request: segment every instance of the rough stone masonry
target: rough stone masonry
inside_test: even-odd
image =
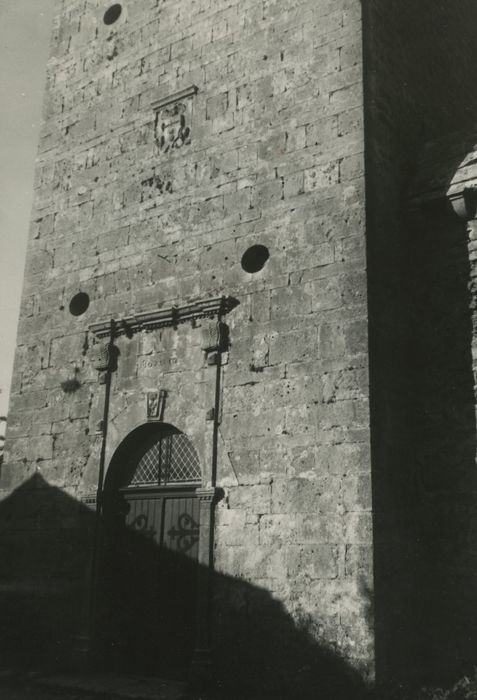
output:
[[[303,650],[295,657],[292,647],[304,643],[331,666],[368,681],[373,675],[371,482],[364,193],[363,79],[361,3],[356,0],[127,0],[119,7],[95,0],[58,0],[51,48],[9,419],[5,462],[1,470],[2,564],[3,648],[6,658],[53,664],[66,663],[80,630],[93,542],[94,501],[102,459],[105,474],[128,435],[148,422],[146,396],[166,391],[163,421],[186,434],[197,452],[202,472],[201,488],[215,490],[212,524],[214,578],[209,615],[212,660],[239,681],[246,645],[268,684],[310,680],[313,670]],[[107,425],[103,419],[107,383],[97,361],[113,319],[117,366],[111,373]],[[203,338],[215,329],[214,313],[227,328],[227,343],[210,353]],[[222,298],[234,301],[226,313],[204,311],[204,304]],[[276,654],[274,633],[288,635]],[[271,634],[255,645],[257,630],[266,628]]]

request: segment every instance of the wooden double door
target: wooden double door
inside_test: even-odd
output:
[[[200,508],[194,487],[190,486],[132,487],[121,488],[105,502],[105,518],[102,622],[107,656],[112,667],[118,670],[157,675],[167,678],[184,678],[190,665],[194,648],[196,612]]]

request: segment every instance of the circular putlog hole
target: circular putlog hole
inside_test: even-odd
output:
[[[110,25],[116,22],[119,18],[122,12],[122,8],[121,4],[117,3],[110,6],[106,11],[103,18],[104,24]]]
[[[75,316],[79,316],[86,312],[90,303],[89,295],[83,292],[78,292],[71,300],[69,306],[70,313]]]
[[[269,258],[269,251],[267,247],[263,245],[258,244],[252,246],[246,250],[242,257],[241,262],[242,268],[249,273],[256,273],[262,269]]]

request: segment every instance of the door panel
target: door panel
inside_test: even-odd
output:
[[[111,596],[115,610],[111,609],[113,638],[111,642],[117,667],[135,672],[161,675],[165,677],[183,677],[190,662],[194,646],[198,544],[199,540],[199,502],[191,492],[167,490],[121,489],[122,517],[113,518],[117,531],[112,538],[116,542],[114,562],[115,573],[111,578],[117,594]]]
[[[197,499],[193,498],[173,498],[165,500],[164,539],[163,540],[164,546],[171,551],[175,551],[193,560],[197,560],[198,554],[199,530],[199,503]]]
[[[196,588],[199,530],[199,501],[194,498],[167,498],[164,503],[163,538],[161,553],[161,575],[160,590],[164,605],[160,607],[160,625],[165,633],[167,641],[163,653],[169,667],[175,667],[179,671],[184,665],[185,659],[189,664],[193,652],[195,637]]]

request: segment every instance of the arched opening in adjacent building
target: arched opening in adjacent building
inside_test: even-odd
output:
[[[125,439],[114,455],[109,468],[104,491],[102,554],[99,574],[98,619],[101,655],[110,669],[169,677],[183,677],[190,665],[194,648],[197,588],[197,568],[199,537],[199,503],[195,491],[201,484],[201,472],[197,454],[189,438],[173,426],[157,423],[140,426]]]

